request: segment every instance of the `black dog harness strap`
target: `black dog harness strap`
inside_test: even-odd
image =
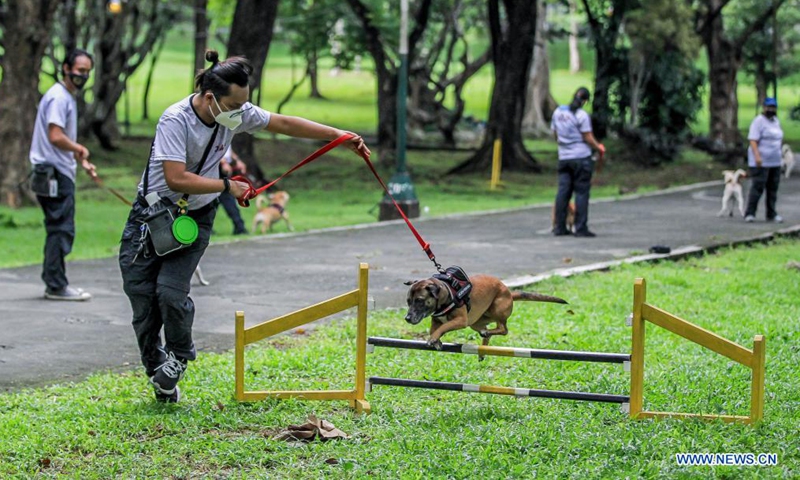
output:
[[[450,266],[442,273],[435,274],[432,278],[442,281],[447,287],[450,294],[451,302],[433,313],[432,317],[440,317],[445,315],[455,309],[466,305],[468,313],[471,309],[470,300],[470,294],[472,289],[472,285],[467,275],[461,267],[455,266]]]

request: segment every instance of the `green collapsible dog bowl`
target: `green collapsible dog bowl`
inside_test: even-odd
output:
[[[199,231],[198,225],[194,219],[183,214],[175,219],[172,226],[172,231],[173,235],[177,241],[185,245],[190,245],[197,239]]]

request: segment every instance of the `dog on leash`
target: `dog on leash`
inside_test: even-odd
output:
[[[294,231],[293,227],[290,222],[288,212],[286,212],[286,206],[290,198],[289,194],[284,191],[278,191],[268,195],[266,199],[262,196],[258,196],[256,202],[257,212],[253,220],[252,229],[253,233],[257,232],[259,225],[262,234],[273,230],[273,225],[282,219],[286,222],[289,231]]]
[[[734,197],[738,203],[739,211],[743,218],[745,214],[745,208],[743,200],[742,187],[742,179],[747,177],[746,171],[740,169],[734,170],[726,170],[722,172],[725,180],[724,192],[722,200],[722,207],[716,216],[721,217],[725,215],[733,216],[733,207],[731,197]]]
[[[794,167],[797,157],[793,152],[791,148],[788,144],[782,144],[782,149],[781,168],[786,179],[790,178],[791,171]]]
[[[569,202],[567,208],[567,214],[565,223],[567,231],[574,234],[575,212],[576,214],[575,202]],[[556,231],[556,206],[554,203],[551,214],[551,219],[552,231]]]
[[[483,346],[488,345],[492,335],[508,335],[507,319],[512,315],[514,301],[534,301],[566,304],[566,301],[560,298],[533,292],[510,291],[498,278],[487,275],[472,275],[467,280],[471,285],[466,302],[459,305],[462,292],[458,291],[439,274],[427,279],[405,282],[410,287],[407,294],[408,310],[404,320],[413,325],[417,325],[427,316],[432,316],[428,345],[441,348],[441,337],[448,332],[469,327],[480,334]],[[495,324],[495,328],[487,328],[491,324]],[[451,272],[453,267],[446,272]]]

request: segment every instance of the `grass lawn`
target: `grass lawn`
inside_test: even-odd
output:
[[[446,171],[467,157],[468,152],[410,151],[408,160],[420,205],[428,208],[427,216],[513,207],[552,202],[557,191],[555,144],[547,141],[530,141],[529,146],[546,169],[543,175],[503,173],[504,188],[489,191],[489,175],[443,176]],[[360,158],[343,150],[332,152],[281,181],[278,186],[290,192],[291,198],[287,210],[297,231],[372,222],[376,221],[382,190]],[[119,240],[129,209],[115,197],[94,185],[85,174],[79,171],[76,216],[76,240],[70,260],[107,257],[116,254]],[[620,192],[635,189],[640,192],[676,185],[718,178],[723,167],[713,165],[705,155],[687,151],[683,159],[661,168],[645,170],[614,162],[614,145],[609,143],[609,161],[592,192],[593,198],[618,196]],[[0,268],[41,263],[45,234],[39,207],[27,207],[15,210],[0,205],[0,248],[4,253],[0,258]],[[119,141],[120,150],[111,153],[102,151],[96,144],[88,144],[100,174],[109,185],[133,199],[150,145],[149,139],[128,139]],[[274,179],[314,150],[317,145],[290,141],[263,140],[257,143],[257,152],[266,174]],[[216,219],[214,242],[229,239],[234,227],[221,208]],[[252,207],[241,211],[248,227],[255,213]],[[381,176],[388,182],[394,169],[381,168]],[[274,231],[285,232],[286,226],[281,222]]]
[[[785,268],[788,261],[797,260],[798,242],[784,239],[771,245],[737,249],[675,263],[622,266],[607,272],[551,280],[537,285],[535,290],[569,299],[570,306],[520,303],[510,321],[510,336],[493,340],[496,345],[628,353],[631,333],[624,320],[631,308],[633,279],[641,276],[648,280],[648,302],[749,348],[756,333],[767,337],[766,420],[755,427],[694,421],[630,421],[614,405],[381,387],[368,394],[374,414],[356,417],[342,402],[266,401],[242,405],[233,400],[233,353],[200,355],[181,384],[186,400],[176,405],[157,405],[141,371],[95,374],[85,381],[0,395],[0,476],[206,478],[512,478],[797,478],[800,466],[795,433],[800,419],[800,395],[796,387],[796,365],[800,362],[797,291],[800,284],[798,271]],[[483,363],[473,356],[379,349],[368,357],[367,374],[507,386],[628,394],[628,379],[619,366],[487,357]],[[645,409],[747,415],[750,378],[745,368],[650,325],[646,341]],[[264,341],[247,349],[246,383],[253,389],[344,389],[352,387],[355,330],[352,318]],[[325,443],[289,444],[271,438],[286,425],[303,423],[309,413],[330,421],[353,438]],[[728,453],[777,453],[777,467],[677,466],[675,453]],[[423,338],[425,326],[407,326],[400,310],[369,312],[369,334],[402,338]],[[476,335],[463,331],[448,334],[447,341],[477,342]]]

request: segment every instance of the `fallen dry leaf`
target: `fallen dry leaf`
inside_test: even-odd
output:
[[[307,422],[302,425],[290,425],[284,430],[280,432],[273,438],[277,440],[292,441],[304,441],[309,442],[319,438],[320,442],[338,438],[350,438],[346,433],[340,430],[328,421],[319,419],[313,415],[309,415]]]

